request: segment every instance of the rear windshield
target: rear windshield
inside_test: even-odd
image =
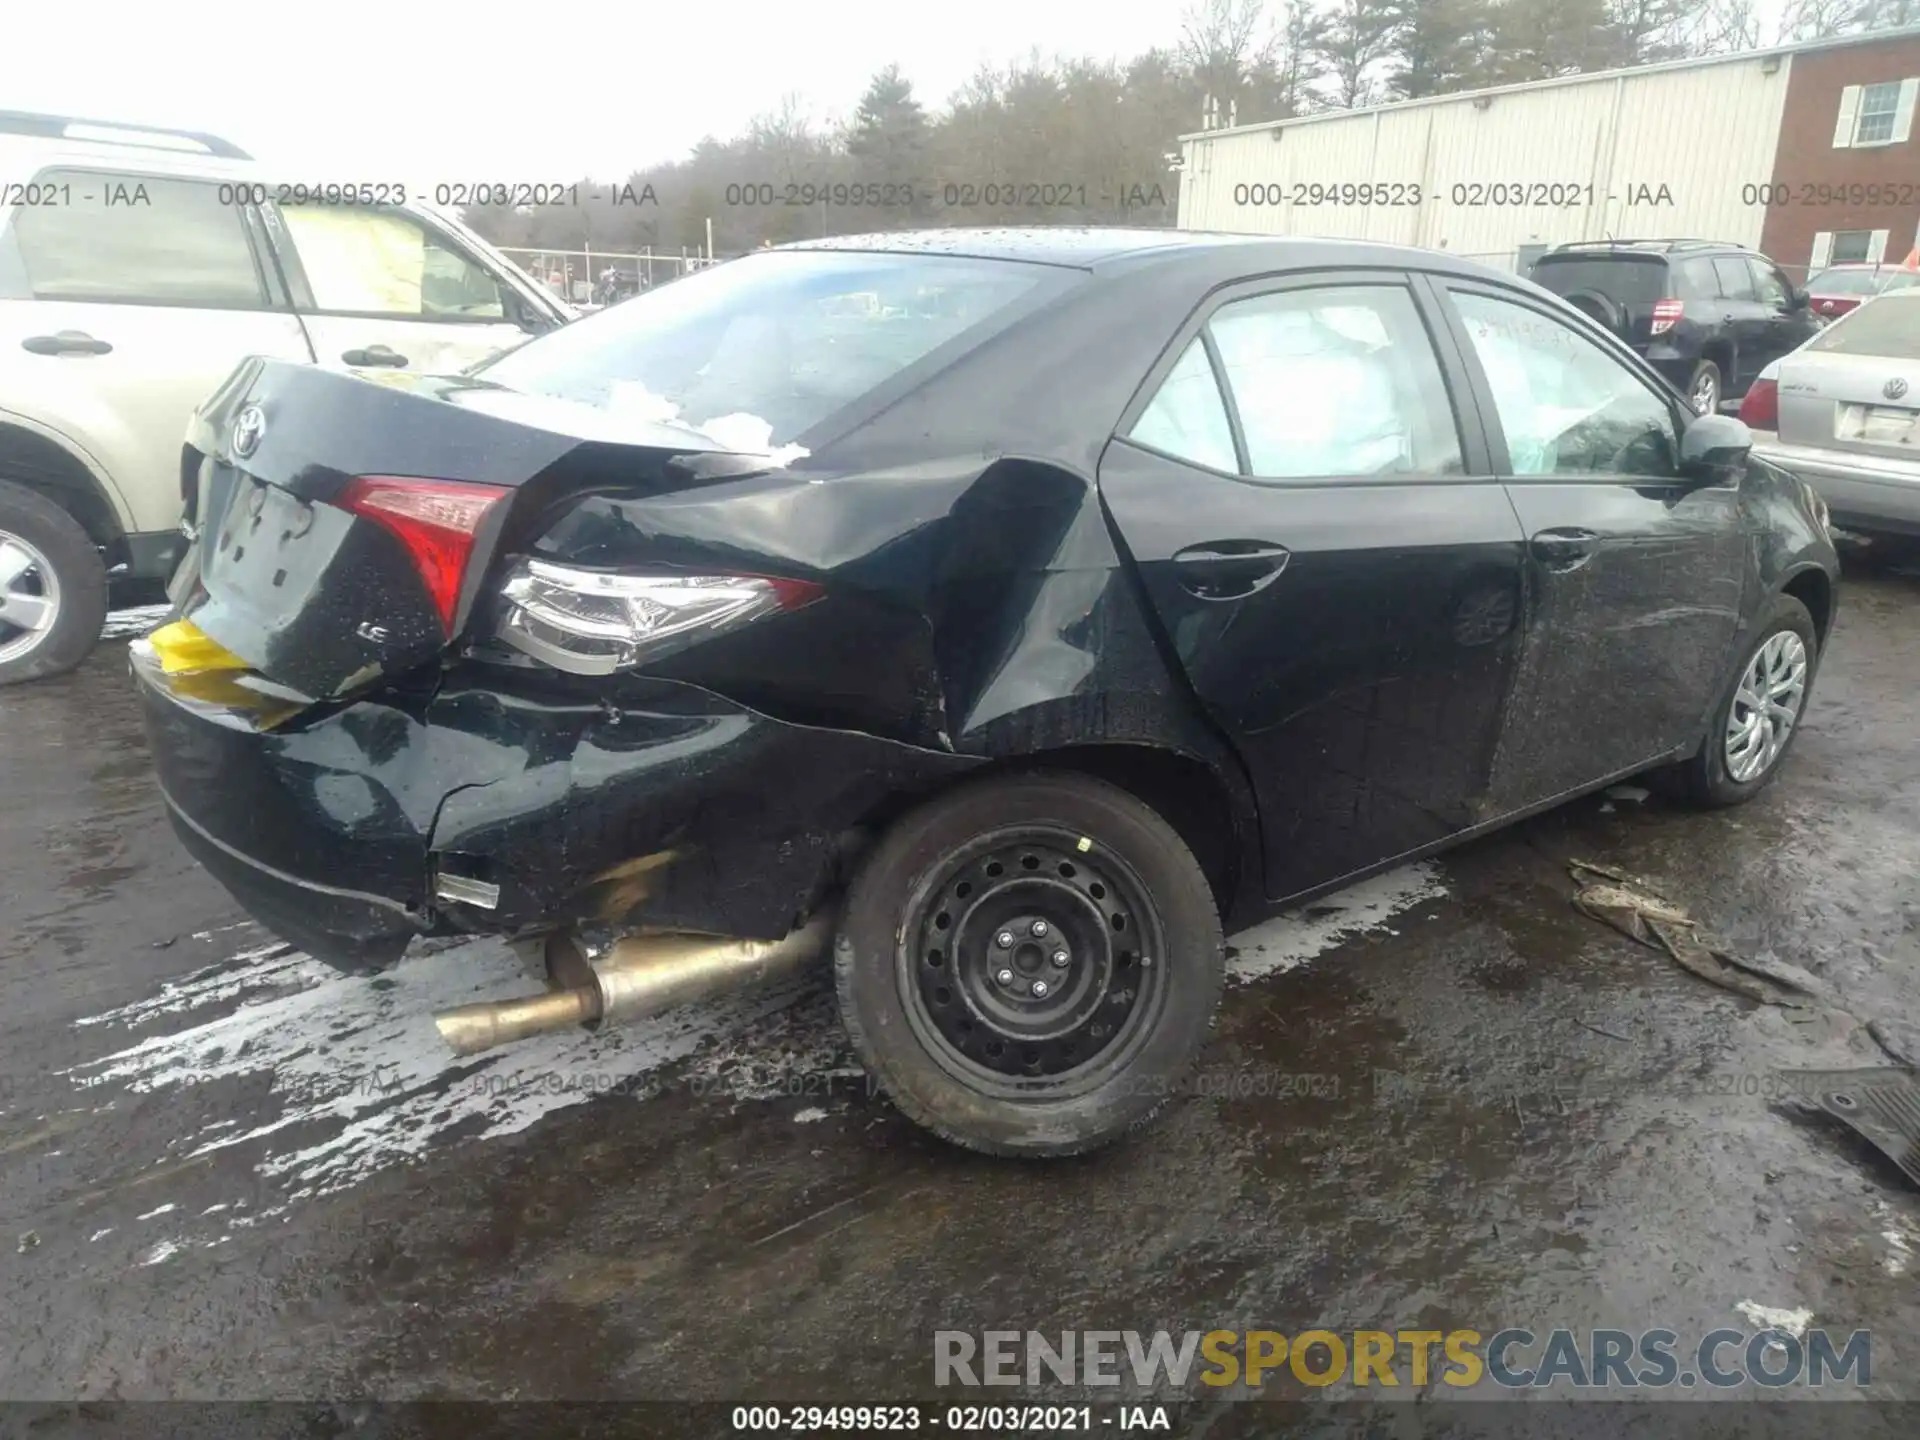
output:
[[[1822,271],[1810,279],[1806,287],[1811,293],[1827,295],[1868,295],[1877,293],[1883,281],[1873,270],[1835,270]]]
[[[947,344],[981,337],[1042,289],[1070,283],[1077,273],[1064,268],[994,260],[893,253],[790,251],[753,255],[702,270],[544,335],[477,368],[476,374],[508,388],[574,401],[624,415],[692,424],[744,450],[786,444]]]
[[[1873,298],[1821,330],[1806,346],[1807,350],[1905,360],[1920,360],[1920,290],[1910,289]]]
[[[1532,280],[1562,297],[1582,291],[1594,291],[1621,305],[1649,305],[1665,296],[1667,275],[1666,260],[1655,257],[1612,256],[1602,257],[1583,256],[1561,258],[1550,255],[1541,258],[1531,271]]]

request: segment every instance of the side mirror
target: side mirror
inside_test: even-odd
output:
[[[1688,424],[1680,439],[1680,469],[1683,476],[1705,483],[1719,483],[1737,478],[1744,473],[1753,442],[1752,433],[1744,423],[1730,416],[1713,414],[1697,416]]]
[[[1789,312],[1796,312],[1803,311],[1809,308],[1811,301],[1810,293],[1802,288],[1794,287],[1789,294]]]

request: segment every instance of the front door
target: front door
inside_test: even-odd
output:
[[[1443,288],[1492,432],[1488,439],[1528,541],[1525,638],[1512,706],[1492,775],[1493,805],[1502,813],[1532,806],[1655,761],[1696,737],[1724,680],[1741,614],[1746,544],[1736,484],[1705,486],[1681,478],[1678,465],[1680,426],[1692,417],[1623,355],[1529,297],[1468,282],[1448,282]]]
[[[1484,818],[1491,760],[1516,661],[1523,537],[1502,486],[1489,477],[1477,429],[1460,424],[1458,357],[1449,338],[1435,343],[1431,294],[1421,279],[1369,272],[1318,275],[1226,293],[1193,320],[1143,389],[1100,465],[1099,489],[1173,651],[1204,708],[1243,756],[1259,796],[1271,898],[1285,899],[1443,840]]]
[[[287,269],[290,288],[320,364],[331,367],[400,368],[419,373],[455,373],[528,338],[517,322],[513,289],[480,258],[411,212],[397,208],[312,205],[269,210],[270,226]]]

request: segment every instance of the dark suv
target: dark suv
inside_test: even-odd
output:
[[[1713,413],[1725,401],[1738,400],[1765,365],[1798,347],[1820,327],[1806,296],[1768,257],[1730,243],[1677,239],[1586,242],[1559,246],[1539,258],[1530,277],[1616,333],[1688,397],[1700,413]]]

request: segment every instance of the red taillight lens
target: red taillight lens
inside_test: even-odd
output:
[[[340,507],[382,526],[402,542],[433,599],[445,632],[452,636],[455,613],[478,528],[493,505],[507,493],[506,488],[460,482],[364,475],[351,480],[335,501]]]
[[[1778,388],[1776,380],[1763,378],[1754,381],[1743,399],[1737,417],[1750,428],[1773,431],[1778,429]]]
[[[1659,335],[1671,330],[1682,317],[1684,312],[1683,302],[1677,299],[1664,299],[1657,302],[1653,308],[1650,334]]]

